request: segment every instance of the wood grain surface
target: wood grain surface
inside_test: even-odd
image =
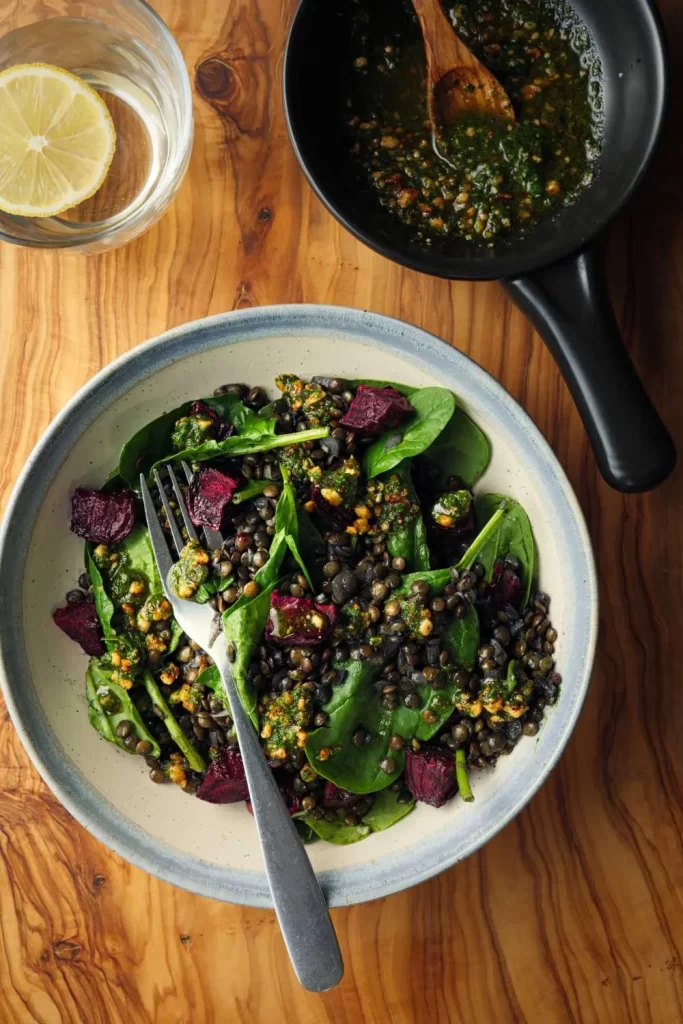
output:
[[[598,659],[585,710],[558,769],[522,814],[481,852],[430,882],[384,901],[334,912],[347,967],[341,987],[321,997],[297,989],[272,913],[217,904],[156,881],[109,852],[72,820],[40,782],[3,711],[0,715],[0,1021],[4,1024],[216,1024],[224,1021],[293,1024],[489,1022],[496,1024],[679,1024],[683,1019],[683,898],[682,797],[683,478],[680,472],[654,494],[622,497],[601,483],[567,390],[541,342],[495,284],[446,283],[399,269],[363,248],[336,225],[304,184],[287,141],[279,94],[282,48],[295,0],[155,0],[182,47],[194,83],[197,130],[190,171],[174,206],[154,229],[129,247],[97,258],[5,248],[0,250],[0,488],[5,497],[34,442],[74,391],[107,362],[150,336],[188,320],[228,309],[275,302],[335,302],[403,317],[445,338],[499,378],[536,420],[566,468],[588,520],[600,571],[602,614]],[[666,137],[647,181],[607,241],[613,295],[629,347],[652,395],[683,449],[683,6],[680,0],[661,0],[673,56],[674,92]],[[14,4],[0,1],[0,29]]]

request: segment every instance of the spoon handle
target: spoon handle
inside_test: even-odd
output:
[[[310,991],[323,992],[333,987],[341,980],[343,973],[343,960],[324,896],[307,854],[288,811],[273,775],[267,763],[256,732],[243,707],[236,689],[226,652],[216,650],[213,656],[230,702],[232,715],[242,757],[263,858],[274,906],[288,953],[299,982]]]

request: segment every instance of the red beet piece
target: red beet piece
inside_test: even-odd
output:
[[[56,625],[71,639],[79,643],[85,653],[91,656],[102,656],[105,652],[105,648],[102,638],[101,629],[94,602],[90,600],[84,600],[74,604],[69,604],[62,608],[58,608],[53,614],[53,619]]]
[[[222,419],[216,411],[202,400],[198,400],[193,403],[189,411],[189,415],[198,415],[211,420],[213,425],[212,429],[213,435],[216,440],[221,441],[234,434],[235,430],[231,424]]]
[[[456,782],[453,753],[437,748],[423,748],[416,752],[409,749],[406,754],[405,772],[407,787],[416,799],[435,807],[442,807],[456,792]]]
[[[320,487],[313,485],[311,489],[311,497],[321,515],[325,516],[339,531],[345,531],[347,526],[351,525],[356,518],[355,512],[350,508],[344,505],[334,506],[325,499],[322,495]]]
[[[85,488],[77,488],[72,498],[72,510],[71,529],[74,533],[92,543],[109,545],[118,543],[130,534],[135,523],[135,497],[127,492],[106,493],[102,491]]]
[[[333,783],[328,780],[325,784],[323,798],[323,806],[327,809],[341,809],[350,807],[363,798],[360,795],[352,793],[338,787]]]
[[[520,577],[515,571],[505,565],[501,560],[497,560],[494,564],[491,588],[491,597],[496,608],[501,608],[508,604],[518,607],[522,588]]]
[[[336,619],[338,609],[332,604],[316,604],[312,599],[291,597],[274,590],[271,595],[270,612],[265,631],[266,638],[274,642],[286,645],[316,644],[322,641],[328,634]]]
[[[378,388],[359,384],[354,398],[344,416],[339,421],[342,426],[368,434],[379,434],[385,430],[398,426],[414,412],[407,398],[392,388]]]
[[[196,526],[205,526],[218,532],[222,529],[226,510],[239,483],[239,478],[233,478],[214,468],[202,468],[195,473],[186,495],[187,505],[190,517]]]
[[[241,753],[235,748],[223,748],[216,760],[211,763],[202,782],[197,790],[196,795],[199,799],[216,804],[223,804],[240,802],[248,798],[248,788]]]

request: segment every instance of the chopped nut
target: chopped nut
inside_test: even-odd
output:
[[[342,505],[343,499],[337,490],[326,488],[322,488],[320,493],[323,498],[331,505],[335,507]]]
[[[174,664],[170,664],[160,675],[161,682],[170,686],[176,681],[180,674],[180,668]]]
[[[419,191],[414,188],[403,188],[398,194],[397,198],[399,207],[400,206],[403,210],[413,205],[417,200],[419,196]]]
[[[391,150],[398,148],[400,144],[399,140],[394,136],[389,135],[381,137],[380,143],[381,147],[386,149]]]

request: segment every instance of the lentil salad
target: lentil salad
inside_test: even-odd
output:
[[[455,797],[471,801],[470,770],[489,770],[522,739],[537,734],[547,706],[556,702],[561,681],[553,662],[557,633],[549,618],[549,597],[535,590],[536,555],[531,524],[521,505],[506,496],[481,493],[475,488],[489,461],[489,442],[449,391],[376,382],[282,375],[275,381],[281,396],[271,403],[264,390],[231,383],[152,422],[124,444],[116,471],[100,492],[79,488],[73,496],[72,530],[85,538],[85,571],[54,619],[91,657],[85,682],[90,722],[105,739],[144,759],[153,783],[169,783],[212,803],[248,800],[244,772],[221,682],[208,654],[182,634],[162,589],[134,488],[139,474],[167,461],[188,460],[195,472],[185,498],[195,525],[221,531],[223,544],[215,550],[188,542],[171,584],[180,595],[211,604],[225,636],[236,684],[303,839],[351,844],[400,821],[420,800],[438,808]]]
[[[359,184],[376,192],[379,203],[403,224],[408,236],[427,246],[443,246],[457,240],[493,248],[499,243],[523,237],[564,206],[574,203],[596,174],[602,134],[602,75],[600,59],[586,28],[564,0],[468,0],[442,4],[461,39],[498,78],[513,102],[517,121],[466,114],[449,126],[439,126],[434,136],[428,120],[425,56],[417,19],[408,1],[388,6],[370,1],[351,5],[349,29],[353,75],[345,116],[348,143]]]

